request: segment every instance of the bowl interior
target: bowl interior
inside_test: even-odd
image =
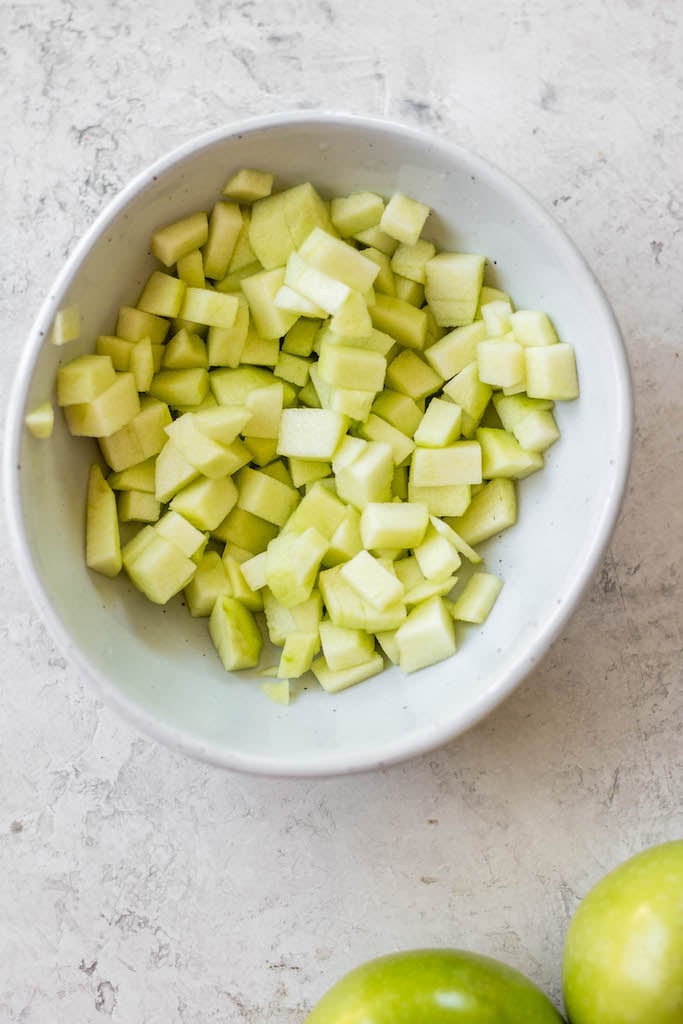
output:
[[[9,504],[20,556],[43,612],[62,641],[99,684],[103,694],[147,731],[219,763],[260,771],[311,774],[371,767],[429,748],[468,726],[499,700],[539,659],[595,568],[614,521],[624,483],[630,444],[630,397],[627,368],[618,332],[601,290],[562,233],[525,193],[489,166],[460,150],[397,126],[345,118],[311,117],[259,123],[190,146],[136,180],[103,216],[71,260],[42,309],[18,383],[10,419]],[[459,651],[453,659],[404,678],[395,668],[335,697],[311,687],[286,709],[272,704],[261,693],[255,672],[226,676],[209,641],[205,620],[192,620],[178,598],[162,609],[151,605],[121,577],[113,582],[86,571],[84,564],[84,496],[88,466],[95,456],[94,442],[71,439],[59,415],[51,442],[38,442],[20,428],[25,411],[53,395],[57,365],[92,347],[97,333],[113,333],[118,305],[134,302],[154,263],[147,249],[154,228],[213,203],[226,179],[242,165],[274,169],[279,187],[310,179],[326,196],[367,188],[387,195],[398,188],[433,207],[428,234],[442,248],[484,252],[491,259],[489,281],[510,291],[517,305],[547,310],[563,339],[575,344],[581,384],[581,400],[556,407],[562,438],[547,454],[546,470],[520,483],[520,523],[484,547],[487,565],[507,583],[486,625],[461,630]],[[78,302],[82,317],[82,339],[60,351],[46,341],[54,311],[66,302]]]

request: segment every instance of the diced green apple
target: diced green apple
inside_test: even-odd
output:
[[[347,422],[344,416],[329,410],[305,409],[284,409],[281,414],[278,441],[278,454],[319,461],[330,461],[334,454],[346,430]]]
[[[374,653],[368,661],[344,670],[334,671],[328,665],[324,657],[317,658],[312,664],[311,669],[322,688],[329,693],[336,693],[382,672],[384,668],[384,661],[379,653]]]
[[[24,420],[25,425],[31,434],[38,439],[48,439],[52,434],[54,426],[54,411],[51,401],[46,401],[35,407],[26,414]]]
[[[263,644],[261,634],[251,611],[240,602],[231,596],[221,595],[217,598],[209,619],[209,632],[224,667],[228,671],[254,667],[258,664]]]
[[[425,266],[426,281],[425,290],[426,298],[439,325],[446,326],[459,326],[469,324],[473,321],[478,305],[485,264],[485,256],[476,254],[451,253],[443,252],[433,257]]]
[[[275,176],[271,173],[256,169],[242,168],[233,175],[223,188],[222,194],[228,198],[240,203],[252,203],[258,200],[271,195]]]
[[[405,245],[414,246],[418,240],[430,211],[428,206],[397,192],[390,199],[383,213],[379,223],[379,229]]]
[[[343,237],[353,236],[359,232],[378,225],[384,210],[385,204],[381,196],[371,192],[357,192],[345,197],[332,198],[330,211],[332,223]]]
[[[165,266],[170,267],[184,256],[204,245],[208,236],[208,219],[205,212],[201,211],[158,230],[152,235],[151,246],[151,251]]]
[[[441,597],[434,597],[415,606],[409,614],[405,622],[397,631],[395,639],[399,650],[399,665],[404,672],[412,672],[448,658],[457,651],[453,621]]]
[[[113,491],[104,478],[101,469],[97,464],[93,464],[90,469],[88,484],[86,510],[86,566],[109,577],[114,577],[121,571],[122,561],[116,501]]]
[[[474,573],[468,581],[464,589],[454,603],[451,609],[451,614],[454,619],[476,624],[482,624],[487,618],[495,603],[503,585],[502,581],[494,575],[486,573]]]

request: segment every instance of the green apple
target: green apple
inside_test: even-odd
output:
[[[328,991],[307,1017],[305,1024],[561,1024],[562,1018],[543,994],[523,975],[502,963],[478,954],[452,949],[425,949],[394,954],[378,958],[353,970]]]
[[[680,1024],[683,1020],[683,840],[676,840],[644,851],[622,864],[600,881],[583,900],[570,924],[565,943],[563,966],[563,985],[566,1008],[571,1024]]]

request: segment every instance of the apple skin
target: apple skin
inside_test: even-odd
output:
[[[566,938],[563,960],[563,986],[566,1011],[571,1024],[683,1024],[683,840],[677,840],[644,851],[625,862],[601,880],[582,901],[570,924]]]
[[[474,953],[452,949],[424,949],[388,955],[371,961],[351,971],[327,992],[306,1019],[305,1024],[562,1024],[562,1018],[540,990],[520,973],[497,961]]]

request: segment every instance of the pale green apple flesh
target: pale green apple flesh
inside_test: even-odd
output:
[[[155,230],[150,249],[161,265],[146,280],[136,306],[121,306],[113,333],[98,335],[94,353],[80,355],[58,369],[56,397],[72,434],[96,437],[110,476],[92,467],[88,501],[88,567],[112,576],[122,568],[150,601],[163,604],[183,589],[191,615],[209,617],[211,636],[228,671],[257,665],[261,649],[258,617],[263,613],[269,640],[283,649],[267,694],[286,705],[291,696],[289,681],[311,671],[324,690],[334,693],[383,671],[385,655],[405,672],[415,671],[455,653],[454,619],[480,625],[492,609],[503,583],[484,569],[458,583],[461,558],[481,564],[476,546],[517,521],[516,481],[543,467],[544,453],[559,438],[553,403],[578,396],[574,349],[562,341],[545,312],[515,309],[508,294],[483,283],[485,259],[481,254],[441,252],[422,233],[430,208],[412,197],[359,192],[325,201],[310,182],[273,193],[273,174],[250,168],[235,171],[214,206]],[[49,402],[27,414],[26,425],[37,438],[50,435],[52,406]],[[120,552],[118,522],[143,524]],[[62,312],[54,323],[62,342],[77,331]]]

